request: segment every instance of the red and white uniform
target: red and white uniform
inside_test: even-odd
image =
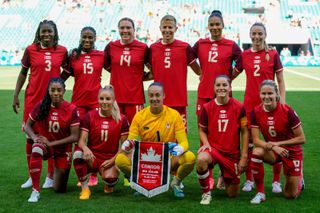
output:
[[[223,74],[228,75],[231,80],[232,68],[232,63],[236,61],[241,53],[241,51],[239,47],[234,41],[223,38],[218,41],[211,40],[210,38],[205,38],[197,41],[193,47],[193,49],[197,56],[202,70],[202,76],[198,88],[198,98],[209,99],[214,98],[214,81],[217,76]]]
[[[80,126],[80,121],[78,115],[78,111],[75,105],[71,104],[66,101],[63,101],[58,108],[51,106],[48,116],[42,120],[37,119],[39,115],[40,111],[40,107],[41,103],[38,103],[34,109],[33,109],[29,115],[30,119],[36,122],[39,132],[39,134],[44,136],[50,141],[62,139],[67,137],[71,134],[70,127],[75,126]],[[56,146],[53,149],[55,155],[64,155],[72,151],[72,143]]]
[[[264,110],[262,105],[255,107],[251,114],[251,128],[259,128],[266,142],[275,142],[279,141],[288,140],[294,137],[293,130],[301,125],[301,122],[295,111],[287,105],[278,103],[276,109],[270,112],[267,112]],[[285,149],[289,150],[289,157],[280,159],[283,161],[285,174],[292,176],[300,176],[302,163],[303,155],[302,145],[294,145],[292,146],[284,146]],[[278,159],[282,157],[277,155]]]
[[[104,55],[103,51],[93,50],[88,53],[80,54],[79,59],[77,59],[75,54],[72,54],[69,59],[69,66],[67,72],[75,78],[74,81],[75,83],[73,89],[72,99],[72,103],[76,105],[80,113],[80,118],[83,118],[87,112],[91,110],[99,107],[98,102],[98,93],[101,87],[101,80],[102,70],[104,66]]]
[[[49,80],[54,77],[60,77],[61,67],[65,69],[67,65],[67,50],[65,47],[58,45],[55,49],[54,47],[50,48],[42,49],[44,48],[37,49],[37,45],[31,43],[26,49],[22,58],[21,63],[24,68],[30,68],[29,81],[26,89],[25,96],[25,100],[23,121],[24,123],[27,121],[29,114],[37,103],[42,100],[46,92]]]
[[[144,96],[143,81],[144,64],[146,64],[148,55],[148,49],[147,45],[143,43],[136,40],[127,45],[123,45],[118,39],[117,41],[111,42],[107,45],[104,51],[105,53],[105,69],[109,70],[111,74],[110,79],[110,84],[113,85],[116,99],[118,103],[131,104],[144,104],[145,100]]]
[[[207,137],[211,147],[212,147],[211,152],[208,150],[205,151],[211,156],[212,162],[211,168],[214,164],[219,164],[224,180],[226,184],[240,184],[240,178],[238,172],[237,167],[240,157],[240,135],[241,119],[246,116],[244,108],[242,104],[235,99],[231,98],[230,99],[227,104],[223,105],[218,104],[215,99],[203,105],[203,110],[202,110],[199,122],[199,126],[205,129],[207,133]]]
[[[165,94],[164,104],[170,107],[185,107],[188,105],[187,94],[187,66],[193,63],[197,59],[192,49],[188,43],[178,40],[174,40],[174,42],[170,44],[163,44],[162,39],[155,43],[150,46],[150,54],[149,63],[151,64],[155,82],[160,82],[164,86],[164,90]]]
[[[246,87],[244,99],[244,105],[246,109],[248,119],[249,121],[249,114],[255,106],[259,105],[261,102],[259,91],[259,87],[261,83],[265,80],[274,80],[276,72],[283,72],[283,67],[281,63],[280,58],[276,50],[270,49],[269,54],[270,58],[268,62],[265,58],[266,54],[265,50],[255,52],[251,49],[243,51],[236,64],[235,69],[237,72],[241,72],[245,69],[246,77]]]
[[[129,124],[127,118],[121,114],[121,119],[117,122],[111,117],[113,116],[106,117],[100,114],[98,110],[92,110],[86,115],[81,124],[81,130],[87,131],[89,136],[88,137],[88,144],[89,149],[93,152],[94,156],[103,163],[104,160],[110,159],[115,156],[119,149],[119,143],[121,135],[128,135],[129,129]]]
[[[218,104],[215,99],[203,105],[203,110],[202,110],[199,122],[199,126],[203,128],[207,129],[207,135],[209,143],[212,148],[216,149],[227,156],[238,159],[240,158],[240,127],[241,123],[241,118],[245,117],[245,111],[243,106],[240,102],[233,98],[230,98],[227,104],[223,105]]]

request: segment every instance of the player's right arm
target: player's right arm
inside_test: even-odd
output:
[[[29,117],[26,123],[25,127],[25,131],[26,133],[35,143],[39,141],[39,139],[38,135],[35,134],[32,127],[36,121],[33,120]]]
[[[208,126],[208,116],[207,112],[205,108],[204,107],[201,113],[198,126],[198,131],[200,140],[203,144],[203,145],[199,150],[198,152],[204,151],[205,149],[209,149],[207,150],[211,151],[211,146],[208,140],[207,130]]]
[[[79,148],[83,151],[83,156],[85,160],[93,160],[94,156],[95,157],[91,150],[88,147],[86,143],[87,137],[88,139],[88,134],[89,134],[88,132],[82,129],[80,135],[80,137],[78,143]]]
[[[16,83],[15,92],[14,90],[13,104],[12,102],[13,111],[17,114],[20,107],[19,94],[26,80],[28,71],[29,68],[22,67]]]

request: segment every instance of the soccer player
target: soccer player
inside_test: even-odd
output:
[[[274,164],[280,161],[283,163],[285,177],[284,196],[289,199],[293,199],[298,197],[303,187],[302,177],[303,155],[302,144],[305,144],[305,138],[300,119],[292,108],[287,105],[280,103],[280,98],[278,89],[276,83],[272,80],[264,80],[260,86],[260,96],[262,104],[255,107],[251,114],[251,126],[252,136],[255,147],[251,158],[252,164],[252,171],[257,189],[257,194],[251,201],[252,204],[258,204],[266,200],[264,189],[264,173],[263,162]],[[264,136],[264,141],[260,137],[260,132]]]
[[[275,80],[275,75],[279,86],[281,99],[279,100],[283,103],[285,103],[285,84],[283,74],[283,67],[281,63],[280,58],[276,50],[268,47],[266,43],[266,27],[261,23],[256,23],[251,26],[250,33],[250,37],[252,41],[252,48],[244,51],[239,58],[233,72],[233,76],[234,78],[244,70],[246,74],[246,87],[244,99],[244,105],[246,109],[247,117],[250,125],[250,113],[256,105],[262,104],[259,95],[259,86],[264,80],[268,79]],[[280,181],[280,176],[282,164],[281,162],[273,165],[273,177],[272,190],[274,193],[278,193],[282,192]],[[254,188],[250,164],[246,172],[246,181],[242,189],[244,191],[250,191]],[[249,145],[249,160],[251,157],[253,144],[250,138]]]
[[[210,177],[209,170],[218,164],[221,170],[221,174],[224,180],[226,190],[226,194],[230,197],[236,197],[239,191],[240,174],[246,170],[247,164],[248,136],[247,119],[243,105],[238,101],[228,96],[231,90],[231,81],[229,77],[225,75],[219,75],[215,80],[214,87],[216,98],[213,100],[203,105],[203,109],[200,116],[199,125],[199,134],[200,138],[203,143],[198,152],[197,163],[197,172],[199,181],[203,194],[200,204],[209,205],[212,199],[210,185],[209,181]],[[242,143],[241,160],[240,158],[240,133],[241,131]]]
[[[208,19],[208,28],[210,32],[210,37],[208,38],[198,40],[193,47],[194,50],[199,60],[202,72],[198,89],[198,96],[196,112],[199,118],[202,109],[202,105],[210,101],[215,97],[214,93],[213,82],[215,78],[219,75],[224,74],[231,78],[232,72],[232,63],[236,61],[241,53],[241,51],[239,47],[234,41],[227,39],[222,36],[222,31],[224,27],[223,17],[221,12],[217,10],[213,10],[211,14]]]
[[[25,128],[25,130],[28,135],[33,141],[32,150],[30,160],[30,174],[32,181],[33,188],[28,202],[37,202],[40,198],[40,189],[39,185],[42,167],[42,161],[52,157],[54,160],[54,189],[58,192],[66,192],[68,179],[71,166],[72,148],[72,143],[77,141],[79,137],[79,127],[80,123],[76,106],[67,102],[63,98],[65,91],[65,86],[64,81],[60,78],[52,78],[49,82],[44,99],[36,105],[29,115]],[[38,133],[33,129],[36,125]]]
[[[189,145],[184,125],[181,117],[177,111],[168,107],[163,104],[165,96],[164,90],[162,84],[158,82],[155,82],[149,85],[148,92],[149,102],[150,106],[137,113],[134,118],[130,127],[128,139],[122,145],[122,150],[126,150],[117,155],[116,160],[116,164],[121,171],[128,177],[131,175],[131,155],[130,148],[132,148],[131,144],[129,140],[140,139],[141,141],[158,142],[176,142],[179,144],[175,147],[177,151],[177,156],[171,156],[171,173],[175,175],[171,183],[173,190],[175,196],[181,198],[185,196],[180,186],[180,182],[192,172],[195,162],[195,156],[189,149]]]
[[[197,75],[201,75],[201,69],[196,61],[196,57],[192,49],[188,43],[175,39],[174,35],[178,28],[176,19],[171,15],[166,15],[161,19],[160,26],[160,30],[162,34],[162,39],[151,45],[150,48],[149,63],[152,68],[152,72],[155,82],[160,82],[164,86],[166,97],[164,100],[165,105],[178,111],[180,114],[185,124],[187,130],[187,115],[186,108],[188,104],[187,95],[187,66],[190,66]]]
[[[144,66],[147,62],[148,53],[148,49],[147,45],[135,39],[135,26],[132,19],[125,17],[118,22],[118,28],[121,39],[109,43],[104,50],[105,56],[105,67],[110,73],[110,83],[114,88],[115,94],[121,113],[125,115],[131,123],[135,113],[143,109],[145,101],[143,84],[144,74]]]
[[[81,120],[82,120],[88,111],[98,108],[98,101],[97,96],[99,91],[101,87],[101,79],[102,71],[104,64],[104,55],[103,51],[99,51],[94,49],[94,45],[96,40],[96,32],[94,28],[87,26],[81,30],[79,46],[77,48],[73,49],[69,57],[69,62],[68,69],[62,73],[62,78],[66,80],[70,75],[74,77],[74,81],[75,83],[73,87],[72,100],[71,102],[76,105],[79,111],[79,116]],[[98,184],[98,179],[96,174],[92,173],[89,180],[89,186],[93,186]],[[78,184],[80,187],[81,185],[79,182]]]
[[[21,70],[17,80],[12,104],[14,112],[17,113],[20,107],[19,94],[27,78],[28,72],[30,67],[28,83],[25,93],[24,110],[22,128],[23,131],[28,118],[29,114],[36,104],[41,101],[45,94],[49,80],[53,77],[59,77],[60,75],[61,68],[66,68],[67,64],[67,52],[66,48],[58,44],[59,37],[56,25],[53,21],[47,20],[43,20],[38,26],[33,43],[26,48],[21,62],[22,64]],[[49,188],[53,187],[53,160],[48,158],[48,173],[43,188]],[[31,151],[33,142],[32,139],[27,137],[26,142],[26,149],[27,163],[29,168]],[[23,188],[28,188],[33,185],[30,177],[25,183],[20,186]]]
[[[80,200],[86,200],[90,198],[91,192],[88,186],[88,178],[87,174],[90,172],[99,172],[105,182],[104,191],[106,193],[113,193],[113,188],[118,182],[119,171],[115,164],[115,158],[119,150],[119,140],[121,143],[127,139],[129,128],[129,124],[127,119],[124,115],[120,114],[119,108],[115,99],[113,87],[107,86],[99,90],[98,95],[99,109],[90,111],[82,121],[80,138],[78,144],[79,148],[74,153],[73,157],[74,167],[82,188],[80,195]],[[88,143],[85,142],[88,138]]]
[[[227,75],[231,80],[232,70],[232,65],[238,58],[241,53],[241,51],[239,47],[234,41],[227,39],[222,36],[222,32],[224,27],[223,17],[221,12],[217,10],[213,10],[211,14],[208,19],[208,29],[210,32],[210,37],[208,38],[198,40],[193,47],[194,51],[198,57],[202,73],[200,77],[200,82],[198,88],[198,95],[196,107],[196,113],[199,119],[203,104],[208,102],[212,100],[215,96],[214,91],[214,79],[218,76],[222,74]],[[219,177],[217,187],[221,189],[224,189],[222,178]],[[210,183],[212,189],[214,184],[214,179],[212,178],[210,179],[211,185]],[[210,178],[212,175],[212,170],[210,170]],[[200,146],[203,144],[200,140]]]

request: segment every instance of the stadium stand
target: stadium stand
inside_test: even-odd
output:
[[[120,18],[127,16],[135,19],[137,38],[141,41],[150,44],[160,38],[159,26],[160,18],[166,14],[173,14],[177,19],[179,28],[177,34],[178,38],[192,44],[200,37],[204,37],[208,35],[206,28],[208,16],[214,8],[222,11],[225,23],[224,33],[226,37],[232,39],[241,46],[249,36],[241,33],[244,29],[248,29],[254,22],[259,21],[267,25],[267,29],[277,30],[277,26],[285,26],[289,29],[295,28],[302,33],[307,32],[308,40],[306,44],[301,46],[308,55],[305,56],[312,61],[306,65],[320,65],[320,2],[316,0],[311,1],[299,0],[270,0],[266,1],[260,0],[239,0],[217,1],[204,0],[200,1],[194,0],[142,0],[138,1],[126,0],[48,0],[44,1],[36,0],[18,0],[14,1],[4,0],[0,6],[0,34],[1,38],[0,45],[0,65],[18,65],[24,48],[33,41],[35,30],[40,20],[45,19],[54,20],[57,24],[60,36],[60,43],[69,49],[78,46],[78,39],[81,28],[89,25],[95,28],[97,32],[96,48],[102,50],[110,40],[118,39],[117,23]],[[293,54],[289,59],[290,64],[299,65],[299,61],[296,55],[297,48],[289,44],[277,44],[278,52],[286,45],[292,50]],[[253,13],[263,7],[264,14]]]

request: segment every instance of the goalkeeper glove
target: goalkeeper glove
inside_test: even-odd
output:
[[[183,147],[178,144],[174,142],[170,142],[168,143],[169,147],[169,150],[170,154],[174,156],[178,156],[182,154],[184,152]]]
[[[135,145],[136,140],[125,140],[122,145],[121,148],[122,150],[126,152],[130,152],[133,148]]]

